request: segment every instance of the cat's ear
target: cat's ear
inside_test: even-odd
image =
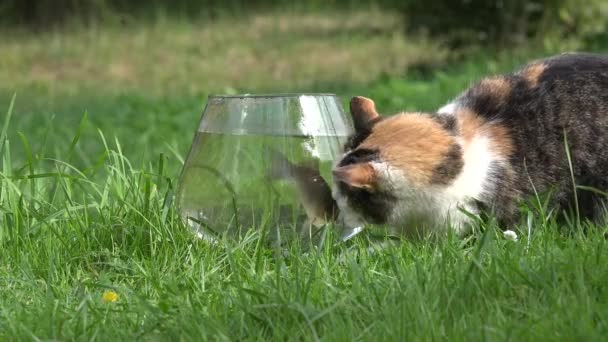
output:
[[[379,115],[376,110],[374,102],[370,99],[361,96],[357,96],[352,98],[350,102],[350,109],[356,132],[369,129],[370,123],[373,120],[379,117]]]
[[[372,191],[374,188],[376,173],[374,167],[369,163],[359,163],[336,167],[332,171],[335,181],[344,183],[351,187],[356,188],[364,189]]]

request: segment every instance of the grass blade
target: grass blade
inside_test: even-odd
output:
[[[1,133],[0,134],[0,151],[2,151],[4,147],[5,141],[7,138],[7,133],[11,118],[13,111],[14,105],[16,98],[16,93],[14,93],[11,99],[4,122]]]

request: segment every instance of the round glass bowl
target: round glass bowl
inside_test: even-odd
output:
[[[331,196],[331,169],[335,161],[342,153],[344,143],[353,130],[350,116],[345,114],[338,98],[332,94],[284,94],[280,95],[254,95],[210,96],[207,103],[180,177],[176,200],[183,219],[200,237],[213,240],[223,235],[240,235],[251,229],[260,230],[268,240],[279,243],[295,238],[314,239],[327,225],[335,222],[335,213]]]

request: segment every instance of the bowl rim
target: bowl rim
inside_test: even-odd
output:
[[[238,99],[253,98],[294,98],[303,96],[326,97],[330,96],[333,97],[337,97],[337,95],[333,93],[270,93],[266,94],[212,94],[208,95],[208,99],[221,99],[225,98],[229,99],[240,98]]]

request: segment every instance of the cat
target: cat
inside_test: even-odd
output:
[[[364,97],[353,97],[350,106],[355,132],[345,144],[344,152],[333,169],[333,196],[345,225],[388,224],[405,234],[443,231],[450,226],[460,237],[469,234],[475,217],[485,213],[493,215],[503,229],[510,229],[520,218],[519,202],[543,194],[548,194],[554,208],[573,208],[575,183],[604,191],[608,190],[608,56],[582,53],[569,53],[534,61],[513,73],[484,78],[434,113],[401,113],[384,117],[378,114],[373,101]],[[602,213],[602,197],[596,193],[578,189],[577,201],[581,216],[598,220]]]

